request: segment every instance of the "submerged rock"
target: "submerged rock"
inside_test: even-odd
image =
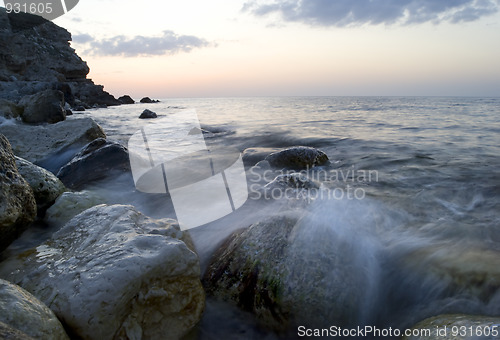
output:
[[[60,169],[56,176],[68,187],[74,189],[80,189],[86,184],[115,175],[112,171],[126,172],[130,170],[130,163],[127,148],[116,142],[108,141],[102,138],[98,138],[85,146],[79,153],[75,155],[71,161]]]
[[[69,339],[62,325],[53,312],[44,304],[35,297],[20,287],[13,284],[7,281],[0,279],[0,321],[11,327],[20,331],[36,339],[57,340]]]
[[[89,191],[82,191],[80,192],[64,192],[46,212],[44,218],[44,219],[49,225],[58,226],[62,226],[78,214],[94,206],[105,203],[103,199]]]
[[[453,314],[449,315],[439,315],[422,321],[415,325],[412,329],[422,335],[416,336],[405,336],[402,340],[455,340],[478,339],[498,339],[500,336],[500,317],[493,317],[474,315]],[[428,334],[422,336],[423,330],[428,330]]]
[[[27,123],[57,123],[66,119],[66,111],[64,107],[64,96],[63,92],[55,90],[45,90],[30,96],[23,97],[18,104],[24,108],[21,116],[23,121]]]
[[[141,114],[139,117],[141,119],[146,119],[157,118],[157,114],[155,112],[148,110],[150,109],[145,109]]]
[[[189,331],[200,319],[204,306],[204,293],[199,279],[200,271],[198,257],[184,242],[191,243],[188,234],[181,232],[175,219],[154,220],[143,215],[130,206],[115,205],[111,206],[100,205],[79,214],[53,235],[52,239],[33,250],[10,259],[0,264],[1,275],[17,283],[47,304],[76,336],[86,339],[140,338],[151,339],[177,339]]]
[[[141,99],[140,102],[141,103],[157,103],[161,101],[157,100],[152,100],[152,99],[148,97],[145,97]]]
[[[301,146],[295,146],[297,147],[292,147],[276,152],[272,153],[265,158],[270,164],[272,166],[278,168],[286,168],[298,170],[302,169],[311,168],[315,166],[324,165],[329,162],[328,156],[323,152],[314,148]]]
[[[262,323],[277,330],[286,331],[297,325],[312,327],[324,327],[328,325],[349,326],[360,322],[369,302],[366,296],[370,289],[369,273],[364,270],[370,267],[369,261],[358,257],[356,247],[351,247],[351,240],[344,239],[335,231],[335,227],[327,224],[321,225],[314,225],[307,215],[300,217],[296,215],[280,215],[254,224],[242,231],[236,232],[215,253],[203,279],[207,294],[226,301],[231,301],[243,309],[254,313]]]
[[[16,156],[16,165],[20,174],[29,184],[33,190],[35,199],[39,210],[44,210],[54,203],[54,202],[66,189],[63,183],[52,173],[30,162]]]
[[[14,154],[31,162],[37,164],[50,157],[64,152],[70,148],[75,148],[80,147],[97,138],[105,138],[105,134],[101,127],[90,117],[68,120],[54,124],[39,126],[35,126],[20,124],[8,124],[0,125],[0,133],[4,134],[10,141]]]
[[[32,189],[19,173],[16,166],[15,159],[8,140],[4,136],[0,134],[0,251],[4,250],[7,246],[19,236],[36,217],[36,204]]]
[[[120,97],[119,96],[118,101],[122,104],[134,104],[135,102],[129,95],[125,95]]]

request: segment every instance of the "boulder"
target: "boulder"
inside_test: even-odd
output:
[[[0,321],[0,339],[17,340],[35,340],[34,338],[29,336],[25,333],[10,326]]]
[[[29,184],[33,191],[38,209],[43,211],[53,204],[54,202],[66,189],[63,183],[52,173],[30,162],[16,156],[16,165],[20,174]]]
[[[73,110],[74,111],[78,112],[82,112],[86,110],[84,106],[82,105],[78,105],[74,107]]]
[[[83,191],[79,192],[64,192],[46,212],[44,218],[45,221],[50,225],[59,227],[65,224],[75,216],[84,211],[94,206],[104,203],[104,199],[88,191]]]
[[[19,103],[20,106],[25,107],[21,116],[23,121],[27,123],[56,123],[66,119],[66,111],[64,107],[64,96],[63,92],[56,90],[46,90],[33,95],[23,97]]]
[[[243,161],[246,166],[252,166],[265,159],[268,155],[272,153],[277,152],[281,149],[277,148],[257,147],[259,148],[248,148],[243,151],[242,156]]]
[[[102,138],[98,138],[87,145],[77,154],[71,160],[71,161],[60,169],[57,175],[66,186],[72,189],[79,189],[83,187],[87,184],[116,174],[111,171],[125,172],[130,171],[130,163],[127,148],[116,142],[106,140]]]
[[[146,119],[157,118],[157,114],[155,112],[148,110],[150,109],[145,109],[141,114],[139,117],[141,119]]]
[[[200,269],[197,255],[183,240],[191,244],[188,234],[181,232],[175,219],[154,220],[143,215],[130,206],[116,205],[112,206],[100,205],[87,210],[75,217],[53,235],[52,239],[33,250],[7,260],[0,264],[0,275],[18,284],[37,297],[49,307],[75,336],[85,339],[111,339],[115,338],[146,339],[178,339],[189,331],[200,319],[204,306],[204,293],[199,279]]]
[[[233,302],[241,308],[256,315],[260,322],[269,327],[282,332],[292,329],[298,325],[323,328],[333,324],[342,327],[354,326],[362,322],[369,302],[368,296],[371,291],[372,273],[368,272],[373,267],[369,256],[365,258],[358,255],[363,244],[353,245],[351,240],[331,225],[331,221],[316,221],[314,215],[299,215],[288,213],[283,213],[253,224],[249,227],[232,235],[214,254],[203,279],[207,294],[221,300]]]
[[[97,138],[105,138],[105,134],[101,127],[90,117],[68,120],[54,124],[39,126],[34,126],[21,124],[9,125],[0,125],[0,133],[4,134],[9,140],[12,146],[13,151],[16,155],[33,163],[40,164],[44,160],[50,157],[63,153],[69,149],[76,149]],[[67,157],[70,158],[74,155],[74,152]],[[47,165],[43,167],[52,170]]]
[[[118,101],[122,104],[134,104],[135,102],[129,95],[125,95],[120,97],[119,96]]]
[[[22,112],[22,108],[18,106],[14,103],[4,99],[0,99],[0,117],[3,117],[8,119],[15,118],[19,117],[20,116]]]
[[[286,168],[298,170],[302,169],[311,168],[315,166],[326,165],[329,161],[328,156],[323,152],[314,148],[302,146],[295,146],[297,147],[292,147],[276,152],[272,153],[265,158],[270,164],[272,166],[276,168]]]
[[[8,141],[4,136],[0,134],[0,251],[2,251],[24,231],[34,220],[36,216],[36,204],[32,189],[19,173],[16,166],[15,159]]]
[[[69,339],[62,325],[53,312],[44,304],[35,297],[22,288],[0,278],[0,321],[7,325],[24,333],[27,335],[36,339],[58,340]]]
[[[420,322],[411,329],[421,335],[406,336],[401,339],[406,340],[455,340],[478,339],[498,339],[500,336],[500,317],[493,317],[474,315],[452,314],[448,315],[441,315],[429,318]],[[429,334],[423,334],[422,330],[428,330]]]
[[[145,97],[141,99],[140,102],[141,103],[153,103],[153,99],[152,101],[149,97]]]

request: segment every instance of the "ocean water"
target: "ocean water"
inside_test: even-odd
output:
[[[120,141],[126,145],[131,135],[146,124],[154,124],[156,120],[141,120],[137,118],[145,108],[156,112],[161,118],[186,109],[196,109],[202,128],[212,132],[209,139],[242,151],[248,148],[281,148],[300,145],[318,148],[326,153],[330,160],[327,176],[316,179],[330,189],[341,188],[333,199],[318,199],[304,207],[309,213],[310,234],[304,236],[313,251],[325,228],[333,230],[352,248],[367,278],[367,284],[362,291],[364,303],[350,325],[368,325],[404,328],[430,316],[446,313],[468,313],[500,316],[500,98],[422,97],[271,97],[267,98],[179,98],[165,99],[155,104],[139,104],[89,110],[82,115],[91,115],[104,129],[109,139]],[[260,328],[250,316],[224,304],[209,300],[204,318],[190,338],[215,339],[228,334],[240,339],[292,338],[293,331],[285,336]],[[210,224],[190,230],[205,269],[212,253],[229,233],[275,213],[275,205],[249,202],[238,211]],[[90,187],[112,203],[132,204],[145,213],[154,217],[176,217],[172,207],[163,196],[134,193],[124,182],[130,179],[113,178]],[[258,158],[245,162],[248,176]],[[359,174],[373,174],[369,178]]]

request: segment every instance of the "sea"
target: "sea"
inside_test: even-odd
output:
[[[158,103],[125,105],[103,109],[93,109],[73,116],[91,116],[102,126],[110,140],[115,140],[127,145],[131,136],[147,124],[155,124],[155,119],[137,119],[145,108],[157,112],[159,120],[186,110],[195,110],[202,129],[209,131],[211,140],[237,149],[241,153],[250,148],[266,148],[273,150],[296,146],[314,147],[326,153],[330,161],[327,168],[333,176],[315,179],[331,189],[339,188],[333,196],[313,199],[300,206],[342,237],[363,261],[361,267],[351,269],[369,272],[368,287],[359,292],[366,301],[361,318],[351,321],[351,325],[370,325],[382,328],[407,328],[428,317],[441,314],[458,313],[500,316],[500,97],[485,98],[479,97],[246,97],[242,98],[167,98]],[[265,329],[250,315],[229,304],[213,301],[209,297],[204,317],[191,339],[273,339],[290,338],[293,332],[283,335]],[[274,213],[272,203],[265,205],[249,202],[224,218],[189,230],[199,253],[203,271],[214,252],[224,239],[237,229],[244,228]],[[112,203],[131,204],[152,217],[175,217],[175,211],[147,195],[135,195],[122,187],[120,180],[109,180],[91,188]],[[259,158],[244,162],[247,176]],[[310,233],[316,233],[313,218]],[[314,250],[315,244],[312,236],[310,247]]]

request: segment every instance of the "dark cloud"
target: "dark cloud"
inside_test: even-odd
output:
[[[171,31],[164,31],[161,36],[154,37],[136,36],[132,38],[128,38],[124,36],[118,36],[100,40],[96,40],[85,34],[74,37],[74,41],[80,43],[89,43],[89,48],[84,52],[96,55],[107,56],[122,56],[129,57],[159,55],[174,54],[180,52],[190,52],[192,49],[204,47],[211,45],[208,41],[194,36],[184,35],[178,35]]]
[[[481,17],[497,12],[500,5],[500,0],[274,0],[262,1],[256,0],[245,3],[243,10],[258,16],[262,16],[273,13],[279,14],[285,21],[302,22],[313,25],[342,27],[369,24],[375,25],[380,24],[415,24],[429,22],[437,23],[442,22],[448,22],[457,23],[477,20]]]

